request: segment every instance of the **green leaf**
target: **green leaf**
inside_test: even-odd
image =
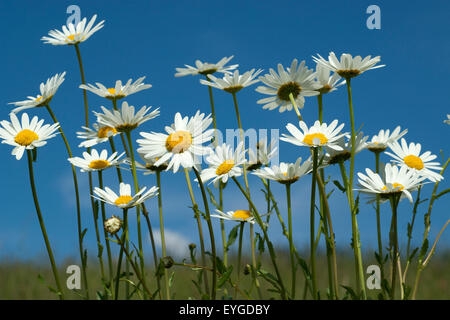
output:
[[[428,239],[424,239],[426,240],[424,241],[419,254],[419,260],[423,260],[423,259],[425,256],[428,250],[429,244],[429,243]]]
[[[223,275],[219,278],[218,282],[217,287],[220,288],[223,286],[230,277],[233,270],[233,266],[230,266]]]
[[[238,234],[238,229],[239,231],[240,224],[238,224],[234,227],[233,227],[231,231],[229,232],[228,239],[226,247],[227,252],[231,246],[232,246],[236,239]]]
[[[340,182],[336,180],[333,180],[333,182],[338,188],[338,189],[344,193],[346,192],[346,189],[342,186]]]
[[[262,253],[265,251],[264,240],[262,236],[257,232],[255,234],[255,241],[257,244],[258,250],[261,254]]]
[[[340,286],[343,287],[346,291],[346,295],[349,294],[353,300],[359,300],[359,297],[358,296],[352,288],[348,286],[342,285]]]
[[[206,186],[207,192],[208,192],[210,197],[210,202],[217,208],[215,209],[221,210],[220,206],[219,205],[215,199],[214,195],[208,186],[207,188]]]

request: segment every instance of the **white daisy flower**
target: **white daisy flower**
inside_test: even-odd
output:
[[[168,166],[168,165],[167,161],[157,166],[155,164],[158,159],[159,161],[159,158],[152,158],[146,159],[144,154],[140,152],[138,152],[138,154],[143,161],[143,163],[136,161],[135,162],[136,169],[145,172],[142,174],[147,175],[152,174],[158,171],[160,172],[166,170]],[[127,158],[124,162],[129,165],[131,166],[131,159]]]
[[[215,214],[212,214],[211,217],[214,217],[226,220],[228,220],[240,222],[247,222],[253,224],[255,223],[255,219],[251,213],[251,212],[247,210],[243,210],[229,211],[225,213],[217,209],[215,211],[220,214],[219,215]]]
[[[235,151],[228,145],[224,143],[222,146],[217,146],[205,160],[209,164],[209,168],[202,170],[201,174],[201,178],[203,182],[213,179],[214,186],[217,187],[220,181],[226,184],[229,178],[240,176],[243,172],[241,165],[246,162],[245,155],[245,151],[243,148],[243,142],[240,142]]]
[[[182,117],[180,113],[176,113],[173,125],[164,127],[167,134],[151,132],[152,133],[141,132],[142,139],[137,140],[140,146],[138,152],[145,154],[144,158],[153,159],[159,158],[154,165],[158,166],[167,161],[169,162],[167,170],[173,169],[174,173],[178,171],[180,165],[184,168],[192,168],[198,161],[196,156],[202,156],[208,154],[212,148],[203,146],[203,143],[210,142],[214,133],[214,129],[210,129],[206,130],[212,122],[211,115],[206,116],[199,111],[192,117]]]
[[[27,113],[23,113],[20,122],[15,114],[11,112],[10,117],[11,122],[4,120],[0,122],[2,128],[0,128],[0,138],[3,139],[2,143],[8,144],[14,147],[11,154],[15,156],[17,160],[21,159],[26,148],[28,150],[44,146],[47,142],[47,140],[56,136],[55,131],[59,129],[59,123],[49,124],[43,125],[44,119],[38,120],[38,116],[34,116],[30,121]]]
[[[259,77],[259,80],[267,86],[257,86],[256,91],[263,94],[270,95],[270,97],[258,100],[257,104],[264,104],[263,109],[273,110],[279,107],[279,112],[290,111],[294,108],[288,95],[292,94],[296,104],[299,108],[303,108],[305,101],[304,96],[314,96],[320,94],[317,90],[321,87],[314,80],[314,71],[305,66],[305,61],[302,61],[299,66],[296,58],[291,62],[291,67],[286,69],[280,64],[278,64],[278,74],[273,69],[269,69],[270,73]]]
[[[97,17],[95,14],[86,26],[87,19],[84,18],[78,23],[74,26],[71,22],[67,25],[62,26],[62,31],[56,29],[49,31],[48,35],[41,38],[44,43],[48,43],[54,45],[74,45],[85,41],[104,26],[104,20],[99,23],[93,27],[94,24]]]
[[[91,149],[91,153],[83,152],[83,158],[77,157],[69,158],[68,161],[73,165],[81,168],[81,172],[85,172],[98,171],[104,170],[113,166],[117,166],[123,162],[123,160],[119,160],[124,154],[123,152],[118,156],[116,151],[108,157],[108,153],[106,149],[102,150],[100,154],[95,149]]]
[[[122,209],[126,209],[131,208],[140,204],[149,199],[154,197],[158,195],[158,188],[154,186],[146,192],[147,188],[143,187],[138,193],[133,196],[131,194],[131,186],[122,182],[120,186],[119,196],[107,186],[104,190],[97,187],[93,190],[96,196],[92,196],[95,198],[106,203],[113,205]]]
[[[320,88],[316,90],[320,92],[318,93],[325,94],[337,90],[337,86],[338,87],[346,83],[345,79],[341,81],[342,78],[336,73],[333,73],[330,77],[330,69],[326,67],[321,64],[316,64],[315,80],[319,87]]]
[[[411,142],[408,147],[408,145],[403,137],[401,140],[401,145],[396,141],[388,145],[393,152],[386,152],[386,154],[394,158],[392,161],[415,171],[420,175],[425,177],[434,182],[442,180],[444,178],[438,173],[431,170],[441,170],[442,168],[439,162],[429,162],[437,158],[437,156],[432,154],[429,150],[421,154],[421,144],[415,144]]]
[[[347,133],[340,133],[345,124],[337,125],[339,121],[335,120],[328,125],[325,123],[320,124],[317,120],[312,127],[308,128],[305,122],[300,121],[299,124],[301,131],[290,122],[286,127],[288,131],[293,135],[291,136],[282,133],[281,140],[300,146],[315,147],[326,146],[332,149],[340,151],[344,148],[337,144],[338,140],[342,137],[349,134]]]
[[[369,169],[366,169],[366,175],[358,172],[358,180],[362,188],[355,190],[374,196],[371,200],[376,200],[376,195],[379,194],[382,200],[387,200],[391,195],[400,194],[404,197],[408,198],[411,203],[414,202],[410,193],[418,188],[418,187],[425,178],[417,174],[413,170],[409,170],[406,166],[399,167],[386,164],[385,169],[384,179],[378,174]]]
[[[345,53],[341,55],[340,60],[338,60],[334,52],[330,52],[327,60],[318,54],[318,58],[313,56],[313,60],[318,64],[320,64],[332,71],[336,72],[337,74],[346,79],[352,78],[357,76],[368,70],[384,67],[385,65],[376,65],[380,60],[380,56],[375,57],[373,58],[369,55],[363,59],[360,55],[353,58],[351,54]]]
[[[157,117],[160,113],[158,108],[149,113],[148,113],[152,107],[143,106],[140,110],[135,113],[135,109],[134,106],[129,106],[125,100],[122,104],[121,110],[109,110],[102,106],[101,108],[104,113],[93,112],[97,117],[97,122],[102,125],[111,127],[115,128],[119,132],[125,132],[130,131],[136,128],[143,123],[147,121]]]
[[[401,131],[401,127],[397,126],[392,132],[392,134],[391,134],[389,129],[385,130],[383,130],[383,129],[379,131],[378,135],[373,136],[371,140],[368,144],[367,149],[373,152],[382,152],[386,150],[389,145],[389,144],[394,142],[396,141],[405,135],[408,131],[407,129]]]
[[[264,165],[264,166],[268,166],[272,156],[273,158],[278,150],[276,146],[277,143],[275,139],[272,139],[270,145],[267,145],[267,139],[263,138],[257,143],[255,152],[252,148],[248,150],[249,159],[247,169],[248,171],[252,171],[257,169]]]
[[[48,105],[57,91],[59,87],[64,81],[66,72],[62,72],[64,73],[54,75],[53,77],[47,79],[46,83],[41,82],[40,87],[40,94],[35,97],[33,96],[28,96],[26,100],[8,103],[19,107],[12,110],[13,113],[17,113],[23,110],[31,108],[44,106]]]
[[[225,74],[232,74],[231,70],[237,69],[238,64],[229,66],[225,66],[234,56],[224,57],[218,62],[214,64],[214,63],[203,62],[199,60],[195,60],[195,67],[185,64],[186,68],[176,68],[177,74],[176,72],[175,77],[180,77],[190,75],[196,75],[200,74],[205,76],[213,73],[218,72]]]
[[[344,137],[344,136],[336,141],[336,145],[340,146],[343,150],[337,150],[330,148],[327,145],[325,148],[325,154],[323,162],[323,165],[329,165],[347,161],[351,156],[351,150],[352,144],[349,136]],[[363,132],[359,132],[355,139],[355,154],[356,154],[367,148],[367,142],[368,136],[364,136]]]
[[[450,114],[447,114],[447,118],[448,119],[444,120],[444,124],[445,123],[450,125]]]
[[[99,125],[98,123],[94,123],[92,128],[82,127],[85,131],[76,132],[78,138],[85,140],[79,144],[79,147],[83,147],[88,148],[101,143],[108,141],[110,137],[115,136],[118,132],[114,127],[108,126]]]
[[[281,162],[279,166],[275,165],[256,170],[253,174],[265,179],[273,180],[283,184],[290,184],[296,182],[300,178],[305,175],[309,174],[313,168],[313,162],[309,159],[301,163],[302,159],[300,156],[295,163],[287,163]]]
[[[251,85],[259,81],[254,79],[263,71],[259,68],[255,73],[255,69],[251,69],[253,70],[248,71],[241,75],[239,74],[239,70],[235,70],[233,74],[225,74],[222,79],[217,78],[210,74],[206,77],[212,81],[207,81],[203,79],[199,80],[202,84],[220,89],[225,91],[229,93],[236,93],[242,89]]]
[[[99,96],[112,100],[118,100],[126,97],[130,95],[138,92],[152,87],[152,85],[143,83],[145,76],[138,79],[133,83],[130,78],[124,86],[121,80],[117,80],[114,87],[110,88],[106,88],[103,84],[97,82],[95,86],[91,84],[80,84],[79,88],[87,90]]]

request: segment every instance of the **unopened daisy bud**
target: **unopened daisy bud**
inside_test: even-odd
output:
[[[250,274],[251,270],[251,266],[248,264],[247,263],[243,271],[244,275],[246,275]]]
[[[192,252],[192,250],[196,249],[196,244],[192,243],[189,244],[189,248]]]
[[[110,217],[112,218],[107,219],[104,223],[104,227],[105,229],[108,233],[113,234],[117,233],[120,229],[122,225],[122,222],[118,217],[114,216]]]
[[[165,268],[167,269],[171,268],[174,264],[174,261],[172,257],[168,256],[164,257],[163,256],[162,261],[163,263]]]

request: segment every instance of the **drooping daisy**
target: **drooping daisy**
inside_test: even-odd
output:
[[[343,149],[338,143],[338,140],[349,133],[340,133],[345,124],[337,125],[339,121],[335,120],[328,125],[325,123],[320,124],[317,120],[312,127],[308,128],[305,122],[300,121],[299,124],[301,131],[294,125],[290,123],[286,126],[287,129],[293,136],[282,134],[281,140],[300,146],[315,147],[326,146],[332,149],[339,151]]]
[[[98,123],[94,123],[93,128],[81,127],[86,131],[81,131],[76,133],[78,138],[85,140],[79,144],[79,147],[83,147],[88,148],[101,143],[108,141],[110,137],[114,136],[119,132],[113,127],[109,126],[99,125]]]
[[[17,160],[21,159],[25,150],[25,149],[29,150],[43,146],[47,143],[47,140],[56,136],[55,131],[59,129],[59,123],[49,124],[43,125],[44,119],[38,120],[38,116],[34,116],[30,121],[27,113],[23,113],[20,122],[15,114],[11,112],[10,117],[11,122],[4,120],[0,122],[2,128],[0,128],[0,138],[3,139],[2,143],[8,144],[14,147],[11,154],[15,156]]]
[[[201,178],[203,182],[213,179],[212,181],[217,188],[220,181],[223,183],[227,183],[228,179],[239,176],[243,173],[243,169],[240,167],[246,162],[245,155],[245,151],[243,148],[243,143],[240,142],[235,151],[228,145],[224,143],[222,146],[217,146],[205,160],[209,164],[209,168],[202,170],[201,174]]]
[[[261,178],[273,180],[278,182],[282,184],[290,184],[296,182],[300,178],[305,175],[311,172],[313,168],[312,161],[309,159],[301,163],[302,159],[300,156],[295,163],[287,163],[281,162],[279,166],[275,165],[256,170],[253,173]]]
[[[176,72],[175,77],[180,77],[190,75],[196,75],[200,74],[205,76],[213,73],[218,72],[225,74],[232,74],[231,70],[237,69],[238,64],[229,66],[225,66],[234,56],[224,57],[218,62],[214,64],[214,63],[203,62],[199,60],[195,60],[195,67],[185,64],[186,68],[176,68],[177,74]]]
[[[180,113],[176,113],[173,125],[165,127],[167,134],[151,132],[152,133],[141,132],[142,139],[137,140],[140,146],[137,151],[144,154],[145,158],[154,159],[158,158],[154,165],[158,166],[165,162],[169,162],[167,170],[173,169],[174,172],[178,171],[179,167],[187,168],[191,168],[198,162],[196,157],[205,155],[210,152],[210,147],[203,146],[203,143],[211,141],[215,129],[207,129],[212,122],[211,115],[206,116],[198,111],[193,117],[182,117]]]
[[[64,73],[54,75],[53,77],[47,79],[47,80],[44,84],[43,81],[40,85],[40,93],[36,97],[32,96],[28,96],[26,100],[8,103],[19,107],[12,110],[13,113],[17,113],[23,110],[31,108],[44,106],[48,105],[57,91],[59,87],[64,81],[66,72],[62,72]]]
[[[147,191],[147,187],[143,187],[138,193],[133,196],[131,194],[131,186],[122,182],[120,185],[119,195],[106,186],[104,190],[97,187],[93,190],[96,196],[92,196],[95,198],[106,203],[113,205],[122,209],[126,209],[131,208],[144,202],[145,201],[158,195],[158,188],[154,186]]]
[[[343,78],[348,79],[355,77],[361,74],[366,71],[373,69],[384,67],[385,65],[376,65],[380,60],[380,56],[378,56],[373,58],[369,55],[363,59],[360,55],[353,58],[351,54],[345,53],[341,54],[340,60],[338,60],[334,52],[330,52],[327,60],[318,54],[318,58],[313,56],[313,60],[317,63],[322,65],[330,70],[335,72]]]
[[[112,100],[118,100],[126,97],[130,95],[138,92],[152,87],[152,85],[143,83],[145,76],[138,79],[132,84],[132,79],[129,79],[125,85],[123,85],[121,80],[117,80],[114,87],[107,88],[102,84],[97,82],[95,86],[91,84],[86,84],[88,85],[80,84],[79,88],[87,90],[99,96]]]
[[[448,119],[444,120],[444,124],[445,123],[450,125],[450,114],[447,114],[447,118]]]
[[[199,80],[202,84],[220,89],[225,91],[229,93],[236,93],[242,89],[251,85],[259,81],[254,79],[263,71],[259,68],[255,73],[255,69],[251,69],[253,70],[248,71],[241,75],[239,74],[239,70],[235,70],[232,74],[225,74],[223,78],[217,78],[210,74],[207,76],[210,81],[207,81],[203,79]]]
[[[83,152],[83,158],[77,157],[69,158],[68,161],[75,166],[80,167],[82,172],[99,171],[104,170],[111,167],[116,166],[123,162],[123,160],[119,160],[125,153],[121,153],[119,156],[116,151],[108,157],[108,153],[106,149],[102,150],[100,154],[95,149],[91,149],[91,153]]]
[[[383,180],[380,175],[367,168],[366,171],[367,176],[358,172],[358,180],[362,187],[361,189],[354,189],[356,190],[371,195],[375,195],[379,194],[381,199],[386,200],[391,196],[396,194],[400,194],[404,197],[407,197],[412,204],[413,201],[411,192],[417,189],[420,184],[425,178],[420,176],[413,170],[411,170],[404,166],[400,167],[400,168],[394,165],[386,164],[384,174],[385,178]],[[374,196],[371,201],[376,199]]]
[[[336,73],[333,73],[330,77],[330,69],[325,67],[321,64],[316,64],[315,80],[319,87],[317,90],[319,93],[324,94],[337,90],[337,86],[338,87],[346,83],[345,79],[341,81],[342,78]]]
[[[417,143],[417,144],[411,142],[408,147],[408,145],[403,137],[400,144],[396,141],[388,145],[393,152],[386,152],[386,154],[394,158],[392,161],[415,171],[420,175],[425,177],[434,182],[442,180],[444,178],[438,173],[431,170],[441,170],[442,168],[439,162],[429,162],[437,158],[437,156],[432,154],[429,150],[421,154],[421,144]]]
[[[292,92],[292,94],[296,104],[299,108],[303,108],[305,100],[304,96],[314,96],[320,94],[317,90],[321,87],[314,80],[314,71],[305,66],[305,61],[302,61],[299,66],[296,58],[291,62],[291,67],[286,69],[280,64],[278,64],[278,74],[272,69],[269,70],[270,73],[259,77],[259,80],[267,86],[257,86],[256,91],[263,94],[270,95],[270,97],[258,100],[257,104],[263,104],[263,109],[273,110],[279,107],[279,112],[290,111],[294,109],[289,96]]]
[[[256,151],[250,148],[248,151],[249,159],[247,169],[248,171],[252,171],[257,169],[264,165],[264,166],[268,166],[271,158],[275,156],[278,149],[276,146],[276,140],[272,138],[270,145],[267,145],[267,139],[263,137],[256,145]]]
[[[255,223],[255,219],[249,210],[242,210],[230,211],[226,212],[226,213],[216,209],[216,212],[220,214],[219,215],[215,214],[212,214],[211,217],[214,217],[226,220],[228,220],[240,222],[247,222],[253,224]]]
[[[371,140],[367,145],[367,149],[373,152],[382,152],[386,150],[389,144],[394,142],[396,141],[405,135],[408,131],[407,129],[401,131],[401,127],[397,126],[392,132],[392,134],[390,134],[390,129],[384,130],[383,129],[379,131],[378,135],[373,136]]]
[[[125,100],[122,104],[121,110],[109,110],[102,106],[101,108],[104,113],[93,112],[97,117],[97,122],[102,125],[115,128],[119,132],[125,132],[130,131],[136,128],[143,123],[156,117],[159,115],[159,107],[148,114],[152,107],[143,106],[139,111],[135,112],[134,106],[129,106]]]
[[[85,41],[104,26],[104,20],[99,23],[93,27],[94,24],[97,17],[95,14],[86,26],[87,19],[84,18],[74,26],[72,23],[62,26],[62,31],[56,29],[49,31],[48,35],[41,38],[44,43],[48,43],[54,45],[74,45]]]
[[[328,165],[335,164],[346,161],[351,158],[351,149],[352,145],[350,137],[343,136],[335,143],[340,146],[343,150],[337,150],[330,148],[327,145],[325,148],[325,154],[323,162],[324,165]],[[359,153],[367,147],[366,142],[369,136],[364,136],[363,132],[359,132],[355,139],[355,154]]]

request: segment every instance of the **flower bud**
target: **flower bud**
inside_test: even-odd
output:
[[[118,217],[114,216],[110,217],[112,218],[107,219],[104,223],[104,227],[105,229],[108,233],[113,234],[117,233],[120,229],[122,225],[122,222]]]

